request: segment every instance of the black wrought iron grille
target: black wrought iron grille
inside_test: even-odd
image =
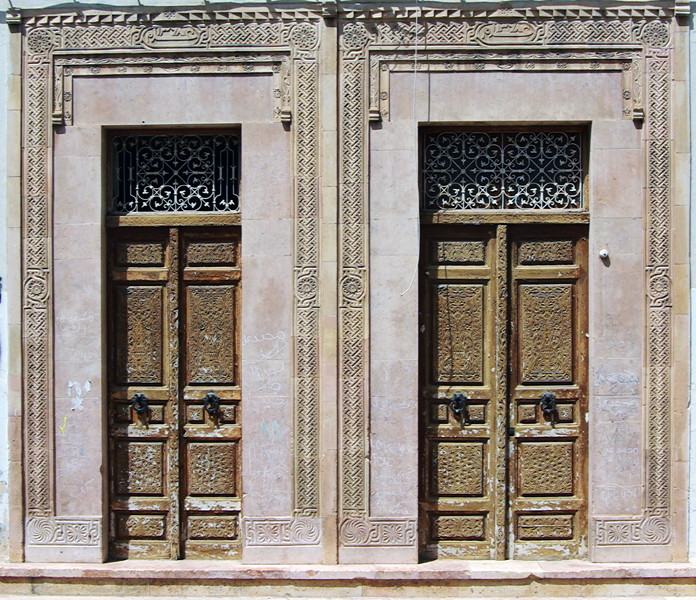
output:
[[[118,214],[164,212],[210,212],[239,210],[239,136],[234,134],[159,134],[153,135],[129,134],[112,137],[112,192],[111,213]]]
[[[422,167],[423,205],[425,210],[457,209],[470,210],[495,209],[577,209],[583,206],[583,169],[582,134],[578,132],[534,131],[443,131],[437,132],[425,132],[423,140],[423,163]]]

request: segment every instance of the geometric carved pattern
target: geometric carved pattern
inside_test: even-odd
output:
[[[431,451],[431,494],[436,495],[452,495],[483,496],[485,475],[484,462],[484,443],[472,443],[440,442],[433,444]]]
[[[187,523],[188,535],[188,539],[199,539],[203,540],[224,539],[237,539],[237,516],[215,516],[207,515],[205,516],[190,516]]]
[[[80,546],[98,546],[101,538],[101,518],[66,518],[56,517],[52,518],[38,517],[28,517],[26,524],[26,542],[31,545]]]
[[[485,536],[485,517],[481,515],[438,515],[433,518],[431,528],[431,537],[435,540],[482,540]]]
[[[670,521],[671,465],[671,393],[670,372],[672,360],[672,301],[670,231],[671,225],[671,183],[670,104],[671,62],[668,52],[650,51],[646,61],[647,80],[648,220],[647,244],[648,248],[647,264],[648,318],[647,420],[646,425],[647,453],[646,501],[642,517],[632,519],[600,518],[595,520],[595,541],[600,546],[637,544],[642,545],[669,544],[672,539],[672,526]],[[653,27],[657,39],[664,41],[664,34]]]
[[[234,339],[235,331],[235,308],[236,290],[234,286],[188,286],[187,291],[187,333],[186,348],[188,359],[188,383],[201,383],[234,384],[236,369],[234,351],[234,344],[228,342]]]
[[[166,519],[164,515],[120,514],[116,516],[116,535],[120,538],[133,538],[131,539],[143,538],[155,539],[163,537],[166,529]]]
[[[485,261],[485,243],[482,241],[437,241],[435,245],[435,256],[432,258],[440,264],[484,265]]]
[[[164,246],[160,243],[150,243],[124,242],[117,245],[116,256],[115,263],[119,266],[162,266],[164,263]]]
[[[518,520],[518,538],[528,540],[567,539],[573,539],[573,515],[519,515]]]
[[[481,285],[442,284],[437,286],[436,307],[436,320],[433,344],[437,349],[436,372],[437,382],[444,383],[476,384],[483,380],[484,341],[484,291]]]
[[[116,381],[121,384],[141,383],[146,384],[158,384],[162,379],[163,325],[163,288],[159,286],[119,286],[115,298],[115,319],[118,324],[118,329],[127,335],[120,335],[116,348]]]
[[[519,443],[519,450],[520,494],[525,495],[541,495],[545,496],[573,494],[573,442],[555,442],[549,443],[531,442]]]
[[[522,349],[520,359],[523,383],[564,382],[572,381],[573,367],[572,286],[568,284],[526,284],[519,286],[521,323],[520,328],[520,345]]]
[[[188,245],[186,249],[186,265],[191,266],[228,265],[236,265],[237,244],[232,242],[216,242],[212,243],[200,242],[193,242]]]
[[[571,264],[573,260],[573,246],[572,241],[522,241],[519,245],[518,250],[519,264]]]
[[[159,495],[164,493],[164,489],[162,476],[164,465],[164,447],[162,442],[124,442],[116,443],[115,452],[115,487],[117,494]]]
[[[295,518],[247,518],[243,520],[244,537],[247,546],[315,545],[321,541],[321,529],[317,518],[297,517]]]
[[[235,470],[237,449],[235,443],[189,443],[188,448],[188,494],[194,495],[236,496],[235,481]]]

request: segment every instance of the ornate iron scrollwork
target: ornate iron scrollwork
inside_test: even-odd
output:
[[[583,173],[582,156],[582,137],[581,132],[537,131],[446,131],[442,132],[426,132],[424,139],[423,166],[423,207],[427,210],[458,209],[472,210],[493,209],[577,209],[583,207],[582,188]]]
[[[469,424],[468,421],[468,404],[469,398],[460,392],[456,392],[452,397],[449,404],[449,407],[453,414],[455,419],[461,423],[462,427]]]
[[[239,210],[239,136],[231,134],[207,134],[151,135],[115,135],[112,140],[112,201],[110,209],[113,214],[165,212],[211,212]]]
[[[219,414],[220,404],[220,400],[218,396],[214,393],[210,392],[204,397],[203,404],[204,408],[210,416],[216,416]]]

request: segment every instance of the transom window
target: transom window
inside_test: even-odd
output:
[[[212,133],[206,134],[181,133],[177,134],[119,134],[111,137],[111,214],[171,212],[214,212],[239,210],[239,136],[235,134]]]
[[[460,209],[464,210],[507,209],[579,209],[583,207],[583,160],[582,133],[578,131],[502,131],[498,130],[450,131],[425,131],[423,136],[422,157],[422,201],[424,210]]]

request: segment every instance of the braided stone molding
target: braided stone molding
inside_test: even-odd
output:
[[[31,16],[20,19],[24,26],[23,237],[23,270],[24,400],[26,415],[26,511],[25,532],[27,545],[93,545],[93,540],[101,537],[101,527],[83,519],[55,517],[55,492],[51,436],[54,428],[52,371],[53,345],[51,321],[52,303],[52,261],[51,252],[52,192],[50,186],[52,132],[50,123],[71,125],[74,76],[255,72],[272,74],[276,118],[288,123],[294,115],[293,137],[296,169],[294,258],[296,287],[294,303],[294,423],[295,513],[280,523],[272,518],[265,527],[262,519],[243,526],[251,545],[303,544],[316,545],[322,540],[319,513],[318,285],[319,193],[318,68],[319,14],[311,10],[235,10],[217,11],[199,10],[157,13],[133,13],[102,11]],[[258,535],[263,528],[279,532],[273,535]],[[77,535],[86,526],[88,535]]]
[[[394,545],[391,536],[380,534],[375,519],[370,519],[369,504],[369,358],[365,341],[369,320],[368,261],[369,255],[367,182],[367,134],[369,121],[389,118],[389,72],[419,69],[441,71],[528,70],[623,71],[623,118],[648,119],[648,269],[649,356],[648,363],[646,494],[642,515],[625,519],[597,517],[594,521],[594,538],[599,545],[667,544],[671,541],[670,500],[671,442],[670,438],[672,299],[670,272],[670,181],[671,159],[670,136],[671,8],[642,6],[603,8],[547,7],[537,8],[478,10],[403,8],[345,11],[340,34],[342,84],[340,121],[341,217],[339,333],[340,419],[339,544],[354,547],[356,539],[369,540],[369,546]],[[419,48],[417,64],[414,60],[414,49]]]

